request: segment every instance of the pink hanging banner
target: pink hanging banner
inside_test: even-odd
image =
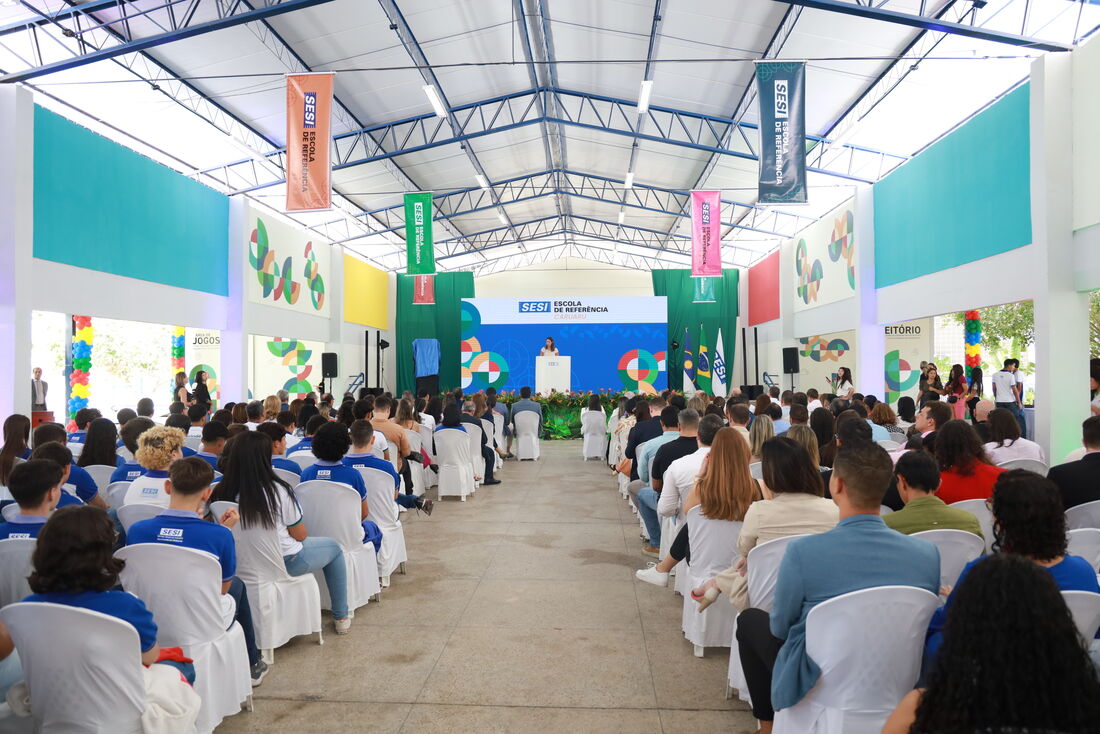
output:
[[[721,243],[720,198],[720,191],[691,191],[692,249],[692,277],[713,277],[722,275],[722,266],[720,252]]]

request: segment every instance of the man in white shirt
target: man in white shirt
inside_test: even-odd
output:
[[[749,434],[748,427],[751,417],[748,405],[741,403],[736,403],[732,405],[727,404],[727,419],[730,427],[738,433],[749,443]]]
[[[815,388],[811,388],[806,391],[806,395],[808,399],[807,406],[807,410],[811,413],[818,408],[823,407],[819,397],[819,393]]]
[[[789,422],[789,415],[794,395],[794,392],[790,390],[786,390],[781,395],[780,400],[780,404],[782,411],[782,419]]]
[[[263,405],[261,401],[257,400],[253,400],[248,403],[246,407],[247,421],[245,425],[251,430],[255,430],[262,421],[263,415]]]
[[[992,377],[992,381],[995,403],[996,407],[1008,410],[1014,415],[1020,427],[1021,437],[1026,437],[1026,423],[1024,417],[1022,403],[1022,377],[1018,376],[1019,360],[1009,358],[1004,361],[1002,370],[994,373]]]
[[[191,424],[187,434],[188,437],[195,437],[201,439],[203,430],[206,423],[207,410],[207,406],[203,404],[198,404],[188,407],[187,414]]]
[[[700,420],[697,438],[699,449],[695,452],[672,462],[666,470],[660,483],[660,499],[658,500],[657,511],[660,517],[682,516],[683,502],[700,472],[704,458],[709,454],[710,448],[716,434],[723,426],[719,416],[709,415]],[[656,480],[653,489],[658,489]]]

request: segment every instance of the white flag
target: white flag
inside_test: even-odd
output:
[[[715,396],[724,397],[727,395],[727,368],[724,357],[724,350],[721,330],[719,329],[713,358],[711,367],[712,371],[712,391]]]

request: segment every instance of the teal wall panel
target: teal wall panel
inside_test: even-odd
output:
[[[876,287],[881,288],[1031,244],[1029,86],[1024,84],[903,165],[874,186],[875,272]]]
[[[224,296],[228,295],[228,197],[41,107],[36,107],[34,145],[34,256],[79,267]]]

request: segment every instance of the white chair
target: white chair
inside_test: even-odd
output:
[[[117,510],[123,506],[125,497],[130,485],[130,481],[117,481],[108,485],[104,494],[109,507],[113,509]]]
[[[753,479],[763,479],[763,466],[762,461],[758,461],[750,464],[750,474]]]
[[[503,448],[506,443],[506,438],[504,434],[505,424],[505,417],[500,413],[493,410],[492,419],[494,430],[494,436],[497,446]]]
[[[607,425],[602,411],[584,411],[581,416],[582,434],[583,440],[582,447],[583,457],[586,461],[590,458],[603,459],[606,453]]]
[[[313,465],[317,461],[311,451],[300,451],[288,455],[287,458],[295,462],[303,469]]]
[[[117,510],[119,522],[122,524],[124,530],[128,532],[133,524],[137,522],[155,517],[164,512],[167,508],[157,505],[142,503],[132,503],[122,507]]]
[[[301,508],[306,526],[311,534],[334,539],[342,547],[347,573],[347,595],[349,611],[353,612],[358,608],[367,604],[370,598],[380,593],[378,561],[373,543],[364,543],[361,515],[361,499],[357,491],[349,485],[327,481],[312,480],[300,483],[294,492]],[[331,610],[331,602],[322,570],[314,571],[321,596],[321,608]]]
[[[121,457],[127,462],[133,462],[133,453],[129,449],[124,446],[118,446],[116,449],[116,455]]]
[[[251,677],[244,633],[240,625],[232,620],[235,609],[232,599],[221,594],[222,576],[220,562],[210,554],[189,548],[158,543],[144,543],[121,548],[115,555],[126,563],[120,575],[123,588],[139,597],[153,614],[158,630],[158,642],[165,647],[181,646],[195,666],[195,688],[203,703],[195,724],[197,732],[211,732],[224,718],[240,713],[243,703],[251,703]]]
[[[607,424],[608,438],[608,462],[612,467],[616,466],[621,456],[622,449],[619,436],[616,430],[619,423],[618,410],[614,409]]]
[[[18,504],[13,503],[4,506],[0,513],[5,521],[11,521],[20,511]]]
[[[31,593],[27,579],[32,570],[31,558],[36,546],[36,539],[30,538],[0,540],[0,607],[19,601]]]
[[[370,519],[376,523],[383,534],[381,550],[377,558],[377,570],[384,587],[389,586],[389,578],[393,571],[399,569],[403,572],[407,554],[404,530],[399,518],[399,510],[394,498],[394,486],[392,476],[380,470],[362,466],[358,468],[367,488],[367,497]]]
[[[875,442],[880,446],[889,451],[894,451],[900,449],[904,445],[892,440],[884,440],[886,439]]]
[[[83,468],[92,478],[100,492],[105,491],[110,484],[110,477],[116,469],[116,466],[102,465],[90,465]]]
[[[482,418],[480,420],[483,433],[487,439],[487,444],[493,451],[494,471],[499,470],[503,465],[503,461],[496,449],[500,448],[496,441],[494,424],[489,420]]]
[[[252,613],[257,646],[262,650],[267,661],[274,662],[273,650],[296,636],[317,633],[319,644],[323,644],[323,634],[321,630],[320,593],[317,583],[312,574],[293,577],[288,574],[282,557],[278,535],[273,528],[258,527],[245,529],[239,521],[232,530],[235,538],[238,564],[238,577],[245,583]],[[221,517],[228,509],[237,507],[237,503],[220,501],[211,503],[210,508],[215,517]]]
[[[69,442],[65,445],[71,451],[74,460],[78,459],[82,452],[84,444],[82,443]]]
[[[1085,528],[1100,528],[1100,501],[1093,501],[1069,508],[1065,513],[1066,517],[1067,527],[1070,530]]]
[[[429,460],[430,464],[437,464],[436,453],[436,449],[434,443],[433,431],[423,424],[419,428],[419,432],[421,439],[421,450]],[[424,479],[426,488],[430,488],[438,483],[438,477],[435,471],[430,468],[424,468]]]
[[[1092,642],[1100,628],[1100,594],[1086,591],[1061,591],[1062,595],[1067,605],[1086,647]]]
[[[1100,529],[1092,528],[1082,528],[1068,531],[1067,536],[1067,550],[1069,554],[1080,556],[1090,563],[1095,570],[1100,568]]]
[[[976,559],[984,553],[985,543],[983,539],[967,531],[952,529],[936,529],[911,534],[911,537],[918,538],[931,542],[938,548],[940,559],[940,585],[954,587],[965,565]]]
[[[406,459],[409,463],[412,480],[412,489],[414,494],[422,495],[428,488],[425,472],[427,471],[422,462],[418,460]],[[406,429],[405,434],[408,441],[411,453],[419,453],[423,454],[423,444],[420,432]]]
[[[748,587],[748,607],[770,612],[772,608],[779,567],[790,541],[805,535],[794,535],[765,542],[751,549],[746,559],[746,576]],[[751,703],[746,680],[741,665],[736,634],[736,619],[731,636],[730,660],[727,679],[726,698],[731,698],[734,690],[738,691],[742,699]],[[725,601],[720,599],[716,603]]]
[[[994,540],[993,525],[993,520],[991,511],[986,504],[986,500],[980,499],[973,499],[951,503],[951,507],[969,512],[977,518],[985,541],[985,553],[992,552],[992,545]]]
[[[880,509],[879,516],[885,516],[894,512],[894,511],[891,507],[884,505],[880,505]]]
[[[289,485],[291,489],[297,487],[300,482],[300,476],[289,470],[276,467],[273,467],[274,474],[277,478],[281,479]]]
[[[441,499],[446,496],[458,496],[464,502],[468,494],[472,494],[474,487],[474,472],[472,459],[470,453],[470,443],[468,435],[465,431],[452,428],[444,428],[433,434],[436,450],[436,460],[439,467],[438,484],[438,495]]]
[[[32,703],[32,716],[36,731],[90,734],[144,734],[141,718],[147,704],[138,633],[133,626],[113,616],[61,604],[24,602],[9,605],[0,610],[0,618],[8,628],[18,651]]]
[[[734,565],[739,557],[735,546],[743,523],[720,520],[713,520],[702,515],[700,507],[696,506],[686,513],[689,534],[691,563],[684,569],[690,589],[697,587],[720,572]],[[682,627],[685,637],[693,644],[695,657],[703,657],[705,647],[729,647],[737,612],[732,605],[722,600],[707,607],[702,613],[698,613],[698,605],[690,596],[690,592],[684,594],[682,617]]]
[[[1044,462],[1038,460],[1021,458],[1019,459],[1014,459],[999,463],[997,466],[1007,470],[1020,469],[1031,471],[1045,477],[1049,471],[1049,466]]]
[[[514,415],[515,434],[517,443],[517,456],[519,460],[537,460],[540,455],[540,444],[538,432],[539,428],[539,417],[536,412],[525,410]]]
[[[463,427],[467,433],[470,446],[470,454],[475,477],[484,477],[486,472],[485,459],[481,450],[483,430],[479,425],[474,425],[470,423],[463,423]],[[480,486],[480,481],[475,479],[474,488]]]
[[[774,734],[879,734],[886,720],[904,696],[912,690],[917,680],[927,626],[940,598],[928,590],[902,586],[885,586],[851,592],[820,603],[809,612],[806,623],[806,654],[821,668],[820,678],[804,698],[795,705],[775,712]]]

